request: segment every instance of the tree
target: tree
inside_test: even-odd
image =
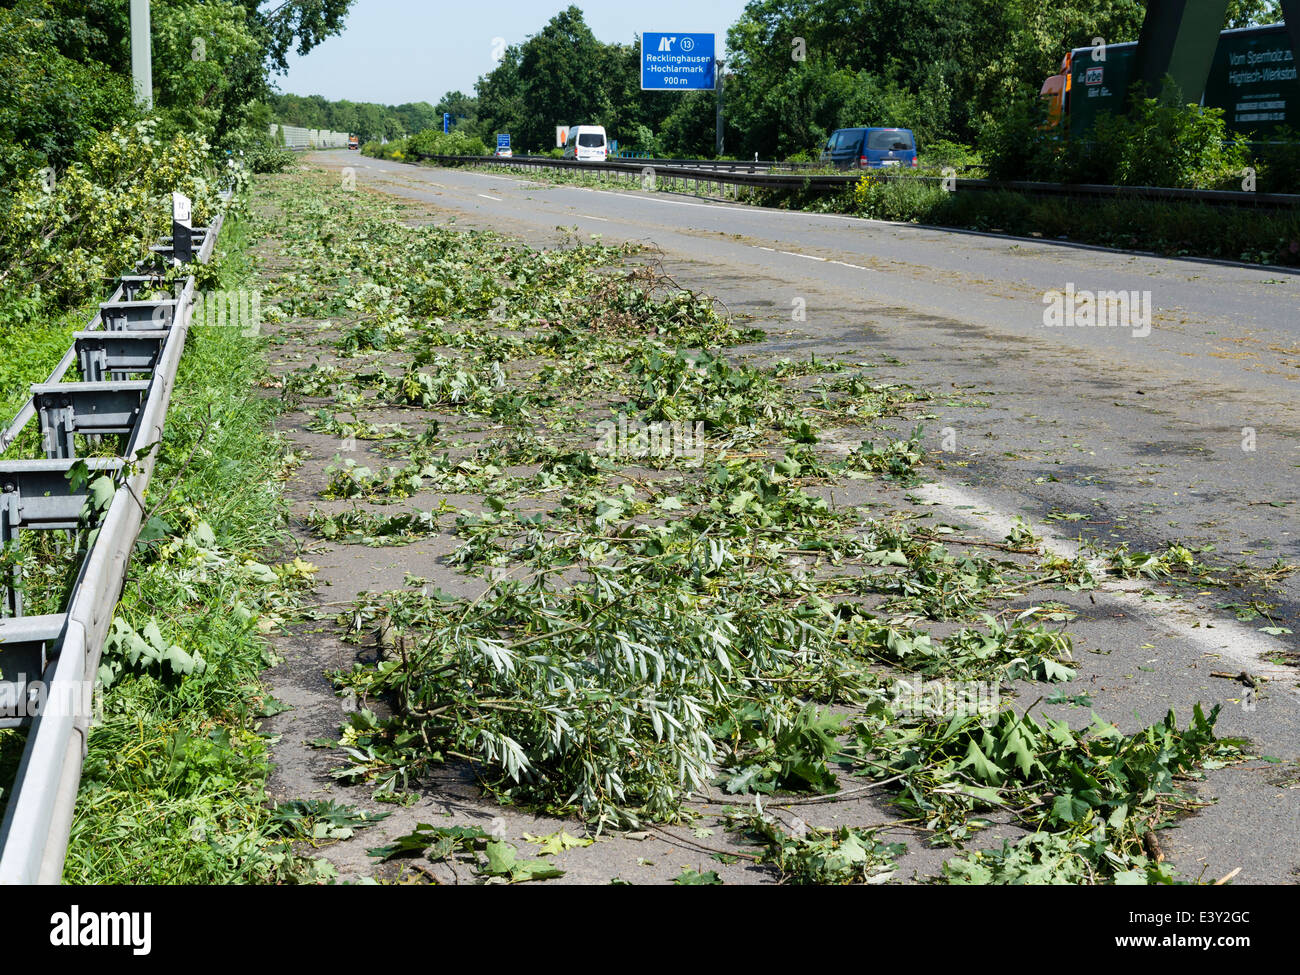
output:
[[[450,115],[450,125],[452,129],[462,125],[467,131],[476,131],[479,112],[478,99],[471,95],[467,95],[457,90],[446,93],[430,111],[432,117],[428,123],[410,131],[418,131],[422,128],[441,128],[444,113]]]
[[[300,55],[305,54],[327,38],[341,32],[345,17],[354,0],[284,0],[263,11],[265,0],[221,0],[244,8],[246,20],[262,45],[267,65],[273,71],[283,74],[287,69],[287,55],[291,49]]]
[[[528,39],[521,47],[519,66],[522,115],[514,121],[521,145],[536,147],[551,145],[555,124],[597,123],[608,116],[611,108],[600,68],[602,60],[601,46],[585,22],[580,8],[572,5],[552,18],[538,34]]]
[[[782,151],[828,127],[881,124],[885,116],[928,136],[968,141],[1005,106],[1013,93],[1031,85],[1036,91],[1043,78],[1055,71],[1065,50],[1099,36],[1111,41],[1133,39],[1141,25],[1143,6],[1138,0],[1082,0],[1053,4],[1022,0],[752,0],[727,35],[735,81],[728,93],[728,121],[741,133],[743,151],[764,154]]]
[[[636,144],[650,140],[668,144],[663,127],[675,116],[673,144],[699,143],[712,152],[713,119],[690,93],[641,91],[639,40],[634,37],[631,44],[603,43],[594,37],[577,7],[568,7],[522,44],[509,47],[497,67],[476,82],[477,121],[471,127],[489,143],[495,133],[508,131],[516,135],[515,144],[533,148],[550,148],[555,124],[601,123],[612,138]],[[699,131],[687,135],[686,118],[700,121]]]
[[[264,51],[241,8],[227,3],[195,3],[191,0],[153,0],[151,7],[152,44],[154,63],[155,105],[168,123],[168,131],[193,131],[215,146],[246,122],[248,109],[266,94]]]
[[[81,19],[59,4],[34,0],[0,8],[0,99],[0,191],[16,174],[49,165],[61,172],[97,132],[110,128],[115,121],[134,118],[137,114],[129,81],[113,66],[114,33],[92,19]],[[103,12],[94,4],[87,4],[90,14]]]
[[[1281,22],[1283,18],[1279,0],[1229,0],[1225,26],[1230,29],[1255,25],[1261,25]]]
[[[521,51],[520,46],[510,46],[506,50],[501,61],[495,69],[488,74],[479,78],[476,84],[479,118],[475,131],[486,143],[492,142],[492,134],[496,131],[519,131],[519,123],[525,111],[520,73]],[[549,139],[544,143],[537,145],[551,145]],[[521,140],[516,145],[525,145]]]

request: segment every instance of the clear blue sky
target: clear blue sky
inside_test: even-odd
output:
[[[444,92],[457,89],[472,95],[475,80],[493,68],[493,40],[498,37],[513,45],[540,31],[550,18],[571,4],[561,0],[355,0],[343,32],[302,57],[290,56],[288,74],[273,79],[281,91],[301,95],[320,94],[327,98],[395,104],[420,101],[435,103]],[[631,43],[635,35],[648,31],[715,32],[720,52],[727,32],[745,6],[745,0],[654,0],[650,4],[631,0],[574,0],[597,38],[605,42]]]

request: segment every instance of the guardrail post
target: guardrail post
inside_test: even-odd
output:
[[[152,290],[163,287],[164,281],[162,275],[148,274],[139,275],[124,275],[118,279],[120,281],[122,301],[133,302],[139,300],[138,296],[145,290]]]
[[[128,381],[124,382],[91,382],[32,385],[31,390],[41,427],[43,448],[49,459],[75,459],[75,437],[78,433],[93,437],[113,434],[128,435],[132,433],[144,398],[150,385],[149,381]]]
[[[100,303],[100,315],[104,328],[110,331],[147,330],[155,330],[161,328],[170,328],[174,320],[177,303],[175,298],[164,299]]]
[[[0,728],[14,728],[28,724],[44,702],[38,696],[31,682],[43,680],[53,652],[54,645],[66,625],[66,614],[53,614],[0,621],[0,661],[3,665],[3,677],[0,681]]]
[[[83,380],[87,382],[102,382],[106,380],[119,379],[131,374],[152,373],[168,334],[167,330],[149,330],[109,332],[101,330],[73,332],[73,340]]]

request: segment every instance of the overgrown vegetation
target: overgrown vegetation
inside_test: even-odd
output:
[[[286,215],[275,231],[299,257],[270,284],[282,316],[314,318],[353,308],[348,325],[325,332],[315,362],[286,376],[285,394],[327,430],[364,436],[388,467],[338,462],[325,494],[357,504],[310,520],[322,537],[380,544],[449,529],[460,541],[448,561],[475,592],[458,598],[415,578],[409,588],[364,596],[335,619],[347,640],[382,633],[380,660],[337,674],[340,690],[359,701],[336,742],[347,758],[335,775],[397,800],[439,764],[464,761],[501,802],[583,816],[598,831],[689,820],[692,795],[831,794],[855,779],[894,801],[900,822],[936,843],[978,848],[981,828],[993,817],[1009,817],[1026,837],[1012,850],[957,855],[940,879],[1021,882],[1034,871],[1061,882],[1170,881],[1170,870],[1149,853],[1149,833],[1193,805],[1178,782],[1237,755],[1235,742],[1214,739],[1212,713],[1123,734],[1099,718],[1086,730],[1034,714],[1017,702],[1016,688],[1068,683],[1076,674],[1060,609],[1020,601],[1034,587],[1095,585],[1086,564],[1039,557],[1031,533],[1008,537],[1005,558],[949,543],[905,514],[831,503],[847,483],[911,484],[926,458],[910,425],[923,392],[871,381],[870,365],[851,359],[757,362],[726,351],[753,338],[704,297],[681,289],[633,249],[581,243],[541,252],[487,233],[402,225],[389,205],[300,178],[268,184],[267,213]],[[789,835],[776,821],[747,813],[733,823],[760,843],[759,857],[790,883],[886,880],[901,849],[877,827]],[[425,826],[377,854],[455,856],[510,874],[487,836]],[[964,696],[936,705],[915,696],[928,681]],[[400,513],[379,516],[359,502],[400,504]],[[375,422],[396,405],[404,410],[401,424]]]
[[[1047,126],[1045,108],[1037,97],[1026,94],[1011,101],[1005,112],[987,126],[980,137],[982,153],[991,178],[1092,184],[1241,190],[1247,164],[1255,171],[1255,187],[1259,192],[1290,193],[1300,191],[1300,174],[1294,165],[1299,140],[1294,130],[1280,129],[1266,141],[1254,144],[1228,131],[1222,109],[1185,103],[1170,82],[1158,97],[1142,97],[1137,89],[1131,94],[1132,110],[1126,115],[1103,114],[1084,136],[1066,136],[1059,127]]]
[[[170,231],[171,192],[184,192],[194,201],[194,218],[201,226],[216,212],[217,188],[207,168],[206,145],[184,134],[167,141],[158,140],[154,122],[142,121],[97,135],[85,149],[85,161],[75,162],[55,181],[35,171],[13,188],[0,220],[0,329],[35,322],[52,310],[80,304],[103,289],[104,283],[142,259],[161,235]]]
[[[1175,256],[1207,257],[1289,266],[1300,265],[1300,209],[1262,209],[1159,200],[1047,197],[1009,190],[948,192],[935,182],[907,179],[880,180],[866,174],[852,190],[837,198],[819,198],[804,194],[758,198],[762,203],[855,213],[868,217],[1140,250]]]
[[[256,171],[280,168],[287,159],[269,140],[268,71],[284,70],[291,46],[304,52],[340,28],[350,0],[292,0],[265,11],[257,0],[155,0],[152,6],[153,110],[146,112],[134,103],[129,70],[128,5],[112,0],[11,0],[0,5],[0,65],[7,81],[0,95],[0,329],[59,316],[100,289],[106,280],[127,269],[164,229],[172,190],[193,196],[199,221],[212,212],[212,188],[232,157]]]

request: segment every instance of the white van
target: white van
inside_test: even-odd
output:
[[[603,126],[589,125],[574,125],[569,128],[567,142],[564,149],[564,157],[582,161],[606,161],[608,154],[607,136]]]

